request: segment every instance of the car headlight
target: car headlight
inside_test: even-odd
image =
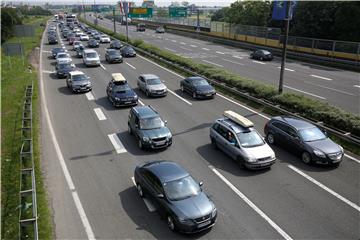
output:
[[[117,97],[113,98],[117,101],[120,101],[120,98]]]
[[[142,137],[142,140],[145,142],[149,142],[151,140],[147,137]]]
[[[344,153],[344,151],[343,147],[339,145],[340,148],[342,153]]]
[[[245,160],[250,163],[254,163],[258,160],[255,158],[249,157],[245,157]]]
[[[138,98],[137,94],[136,96],[135,94],[134,99],[137,100]]]
[[[187,225],[193,224],[193,221],[191,219],[187,219],[179,217],[178,219],[180,223],[185,224],[189,224]]]
[[[172,138],[172,134],[170,133],[166,136],[168,140]]]
[[[313,152],[316,156],[323,158],[325,158],[326,157],[324,153],[322,151],[318,150],[315,149]]]

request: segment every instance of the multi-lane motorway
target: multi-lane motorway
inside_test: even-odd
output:
[[[222,68],[249,78],[258,80],[278,87],[280,68],[280,59],[276,58],[271,62],[265,62],[253,60],[249,58],[249,51],[224,45],[216,44],[209,42],[169,33],[161,34],[155,34],[154,31],[148,29],[144,32],[136,32],[135,26],[129,26],[129,37],[143,39],[146,43],[150,43],[154,45],[184,57],[192,59],[201,63],[213,65]],[[296,92],[315,99],[329,103],[356,114],[360,114],[360,73],[326,67],[288,59],[286,65],[284,77],[284,91],[289,91]],[[113,29],[113,23],[108,19],[98,19],[98,24],[109,29]],[[125,33],[125,27],[117,23],[116,26],[118,32]],[[87,15],[87,20],[93,21],[96,17]]]
[[[225,110],[233,110],[253,121],[258,131],[263,135],[263,128],[269,116],[257,112],[232,99],[220,94],[211,100],[194,100],[179,90],[181,76],[156,64],[141,56],[126,58],[122,64],[107,64],[104,59],[106,44],[97,49],[101,56],[101,67],[86,68],[65,40],[59,38],[59,46],[65,47],[71,55],[77,69],[87,74],[91,79],[93,86],[92,92],[85,94],[73,94],[66,86],[65,79],[58,79],[54,73],[55,61],[49,58],[51,49],[58,46],[46,44],[46,36],[42,40],[40,69],[41,73],[40,89],[42,104],[42,146],[43,168],[49,192],[50,201],[53,212],[56,237],[62,239],[162,239],[185,238],[222,239],[358,239],[360,235],[359,228],[359,214],[360,210],[359,185],[360,161],[355,158],[344,157],[343,161],[338,168],[307,166],[302,163],[298,157],[277,147],[273,148],[279,161],[270,170],[252,171],[241,170],[238,165],[223,153],[210,147],[209,127],[215,119],[220,117]],[[218,221],[212,230],[189,237],[169,231],[165,221],[160,219],[153,206],[148,200],[142,200],[138,195],[132,179],[135,166],[146,161],[159,159],[172,160],[183,166],[199,181],[204,181],[204,189],[214,201],[218,210]],[[121,72],[139,95],[140,104],[151,105],[157,109],[168,124],[173,134],[173,145],[168,149],[160,151],[150,151],[140,150],[133,136],[128,135],[127,126],[129,108],[114,108],[107,98],[105,89],[112,73]],[[139,74],[152,73],[165,80],[170,92],[165,98],[149,98],[135,88]]]

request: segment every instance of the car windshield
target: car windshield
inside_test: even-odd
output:
[[[198,195],[201,191],[199,184],[197,184],[191,176],[189,176],[176,180],[164,183],[163,185],[166,196],[171,200],[174,201],[182,200],[190,197]]]
[[[130,47],[126,47],[125,46],[124,51],[129,52],[135,51]]]
[[[160,128],[166,126],[160,117],[151,117],[153,118],[148,118],[140,119],[140,129],[142,129],[146,130]]]
[[[193,81],[194,86],[200,86],[209,85],[207,81],[203,79],[199,80],[197,80]]]
[[[148,79],[147,82],[148,85],[154,85],[161,84],[162,83],[160,79],[159,78],[155,78],[153,79]]]
[[[303,141],[308,142],[320,140],[327,138],[325,134],[318,128],[316,127],[312,127],[314,128],[304,129],[299,131],[299,133]]]
[[[252,147],[259,146],[265,144],[263,139],[259,134],[259,133],[253,130],[254,131],[249,131],[245,132],[237,133],[237,138],[238,136],[240,146],[245,147]]]
[[[267,55],[272,54],[268,51],[265,50],[261,51],[263,54]]]
[[[98,43],[97,42],[96,40],[92,39],[92,41],[91,39],[89,43],[94,44]]]
[[[88,58],[96,58],[97,56],[98,55],[94,52],[90,53],[87,53],[86,56]]]
[[[84,74],[77,74],[79,75],[74,75],[72,78],[73,81],[82,81],[87,80],[87,76]]]
[[[117,51],[109,51],[109,55],[115,56],[119,56],[121,54]]]
[[[131,90],[129,86],[127,85],[129,84],[122,84],[120,85],[116,85],[113,87],[113,91],[117,93],[121,93],[122,92]]]
[[[53,52],[62,52],[66,51],[62,48],[57,48],[53,49]]]
[[[58,54],[58,58],[67,58],[71,57],[67,54],[66,53],[62,54]]]
[[[70,64],[61,64],[57,67],[60,69],[68,69],[72,68],[72,65]]]

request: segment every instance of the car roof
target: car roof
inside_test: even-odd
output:
[[[68,73],[73,76],[74,75],[84,75],[84,73],[80,71],[76,70],[77,71],[72,71]]]
[[[189,173],[179,165],[177,163],[169,161],[163,161],[156,161],[145,164],[143,167],[147,169],[151,172],[163,183],[172,181],[183,178],[184,177],[189,176]]]
[[[221,118],[217,120],[219,122],[231,129],[236,133],[248,132],[253,130],[255,128],[251,127],[244,127],[228,118],[224,117],[226,118]]]
[[[153,74],[142,74],[141,76],[145,79],[154,79],[159,78],[159,77]]]
[[[115,49],[111,49],[109,48],[105,50],[108,52],[117,52],[119,51]]]
[[[88,49],[84,50],[84,53],[91,53],[95,52],[96,54],[96,51],[92,49]]]
[[[280,121],[284,122],[297,129],[298,130],[310,128],[312,128],[316,126],[306,121],[302,120],[301,119],[289,116],[275,116],[277,117],[273,117],[272,120],[274,119]]]
[[[140,116],[138,117],[145,118],[155,117],[159,115],[156,111],[155,109],[150,106],[135,106],[137,107],[133,107],[133,110]]]
[[[192,76],[194,77],[188,77],[187,79],[192,81],[197,80],[206,80],[204,78],[196,76]]]

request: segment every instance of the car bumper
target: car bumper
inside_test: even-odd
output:
[[[150,92],[150,95],[155,97],[160,96],[158,97],[162,96],[166,96],[167,95],[167,91],[164,91],[160,92]]]
[[[112,63],[122,63],[123,61],[123,59],[110,59],[109,62]]]
[[[203,93],[199,94],[197,92],[196,97],[200,99],[205,99],[214,98],[216,94],[217,93],[211,93],[201,94]]]
[[[85,65],[88,66],[100,66],[100,62],[85,62]]]
[[[135,57],[137,55],[135,54],[125,54],[125,57]]]
[[[72,88],[73,92],[81,93],[82,92],[87,92],[92,90],[92,87],[83,87],[79,88]]]
[[[276,159],[271,159],[273,160],[265,161],[260,161],[253,163],[246,162],[245,165],[246,168],[249,169],[263,169],[271,167],[276,161]]]
[[[343,157],[343,153],[339,158],[335,159],[332,159],[327,156],[324,158],[319,157],[314,154],[312,154],[312,162],[317,164],[324,165],[336,165],[338,164],[342,161]]]
[[[129,100],[125,101],[120,100],[118,101],[113,101],[113,105],[116,107],[130,106],[134,106],[138,104],[138,100],[133,100],[127,101]]]
[[[210,220],[207,220],[210,222],[204,226],[201,226],[202,223],[194,223],[193,225],[189,225],[178,222],[176,224],[177,231],[184,233],[190,234],[191,233],[197,233],[212,228],[215,224],[216,223],[217,215]],[[203,222],[206,223],[206,222],[207,221]]]
[[[150,141],[148,142],[143,142],[143,146],[146,148],[151,149],[159,149],[166,148],[172,145],[172,139],[168,139],[170,140],[166,140],[159,142]]]

